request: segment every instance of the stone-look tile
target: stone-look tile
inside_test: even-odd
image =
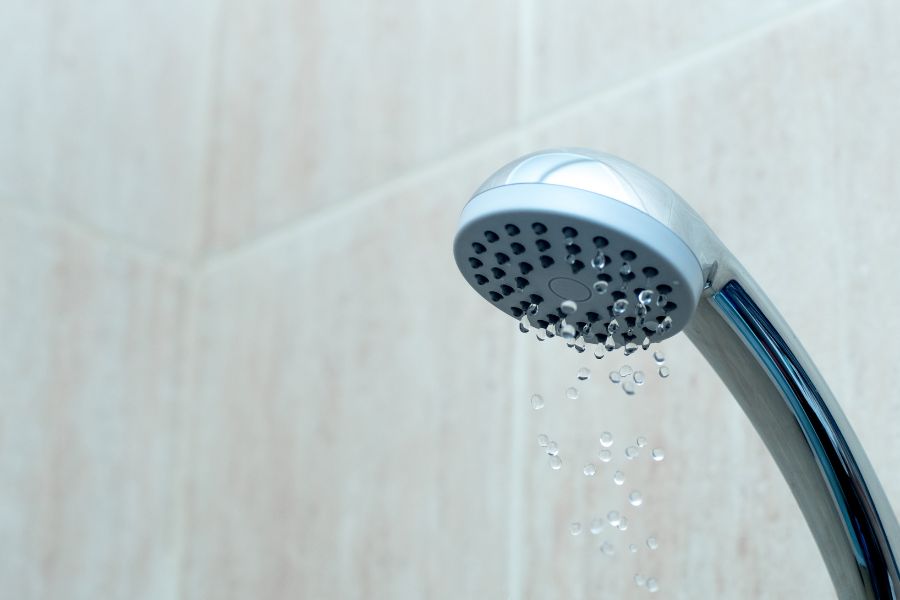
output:
[[[44,225],[27,213],[0,206],[0,415],[0,545],[5,553],[0,568],[4,596],[12,598],[133,599],[176,598],[177,559],[175,463],[181,356],[179,342],[186,291],[182,276],[152,260],[92,240],[67,228]]]
[[[443,4],[425,4],[408,0],[401,2],[302,2],[294,0],[270,0],[250,4],[237,1],[226,2],[222,36],[223,51],[213,157],[212,202],[207,211],[205,245],[213,250],[226,248],[357,193],[473,141],[485,139],[514,122],[516,106],[516,20],[508,17],[516,4],[510,0],[488,4],[472,0]]]
[[[0,29],[4,43],[0,58],[0,129],[4,142],[0,151],[0,202],[10,202],[60,215],[168,253],[185,255],[194,247],[204,193],[213,24],[215,12],[212,2],[152,2],[134,6],[111,1],[66,3],[15,1],[5,4]]]
[[[436,172],[383,196],[317,220],[215,263],[202,279],[196,351],[199,358],[198,383],[192,407],[186,598],[297,598],[503,597],[506,589],[511,416],[511,344],[515,339],[515,321],[504,319],[465,284],[451,258],[452,240],[459,211],[480,180],[518,151],[507,147]]]
[[[523,37],[528,43],[522,58],[525,70],[523,89],[526,116],[532,117],[547,109],[653,71],[684,55],[715,45],[740,32],[775,18],[803,4],[786,0],[766,0],[759,2],[682,1],[661,3],[647,0],[626,3],[610,1],[584,0],[572,3],[533,2],[532,14]]]

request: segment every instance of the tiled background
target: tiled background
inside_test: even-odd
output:
[[[545,146],[587,146],[619,154],[657,174],[690,201],[755,275],[797,331],[841,400],[895,505],[900,505],[900,395],[894,386],[897,282],[900,174],[900,6],[891,0],[550,2],[539,0],[446,3],[300,0],[152,2],[9,0],[0,7],[0,560],[1,596],[15,599],[396,598],[643,598],[630,579],[635,570],[659,577],[661,598],[827,598],[834,594],[811,537],[777,470],[734,402],[683,336],[667,344],[673,375],[665,384],[654,378],[631,403],[602,384],[608,364],[597,363],[580,405],[561,401],[582,359],[525,338],[468,289],[449,255],[456,218],[469,193],[496,167],[521,153]],[[607,426],[626,437],[644,433],[668,450],[665,463],[631,465],[629,476],[648,498],[633,520],[632,535],[659,534],[660,550],[606,559],[595,550],[601,536],[569,536],[566,525],[622,502],[617,488],[578,475],[578,455]],[[551,472],[533,440],[544,430],[564,445],[567,469]],[[536,414],[527,405],[532,390],[546,394],[549,407]]]

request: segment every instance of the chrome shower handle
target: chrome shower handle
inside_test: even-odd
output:
[[[809,525],[840,599],[900,599],[900,573],[893,548],[900,542],[900,528],[886,496],[856,436],[815,366],[777,311],[755,283],[738,264],[739,279],[728,279],[718,290],[705,296],[685,332],[721,377],[755,427],[782,472]]]

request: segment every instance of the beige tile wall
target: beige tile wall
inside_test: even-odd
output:
[[[900,63],[900,9],[887,0],[732,3],[520,2],[264,2],[155,2],[127,9],[114,3],[9,2],[0,13],[0,390],[0,589],[14,598],[643,598],[630,579],[636,570],[660,578],[662,598],[825,598],[834,595],[810,534],[765,449],[715,375],[683,337],[666,344],[673,374],[666,382],[655,377],[630,401],[604,380],[618,359],[589,360],[521,335],[465,286],[452,264],[450,245],[459,209],[483,177],[520,153],[547,146],[589,146],[619,154],[658,174],[689,200],[752,271],[797,331],[838,395],[895,504],[900,503],[900,399],[893,386],[897,262]],[[665,462],[629,461],[625,487],[609,486],[609,465],[593,480],[578,473],[607,427],[623,442],[640,434],[667,449]],[[568,535],[569,521],[585,523],[613,508],[627,509],[633,524],[626,536]],[[561,442],[564,469],[551,472],[534,439],[541,432]],[[562,398],[578,367],[589,363],[595,373],[576,403]],[[657,533],[662,547],[628,556],[624,545]],[[647,499],[639,510],[627,506],[623,495],[637,487]],[[536,414],[527,403],[534,390],[547,396],[547,408]],[[604,558],[596,549],[601,539],[616,541],[617,556]]]

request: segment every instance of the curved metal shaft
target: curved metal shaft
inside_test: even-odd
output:
[[[867,458],[844,415],[814,365],[774,307],[749,277],[744,274],[736,279],[727,278],[720,289],[703,300],[685,332],[725,382],[767,446],[790,487],[810,527],[840,599],[900,599],[900,573],[893,548],[900,548],[900,527]]]

